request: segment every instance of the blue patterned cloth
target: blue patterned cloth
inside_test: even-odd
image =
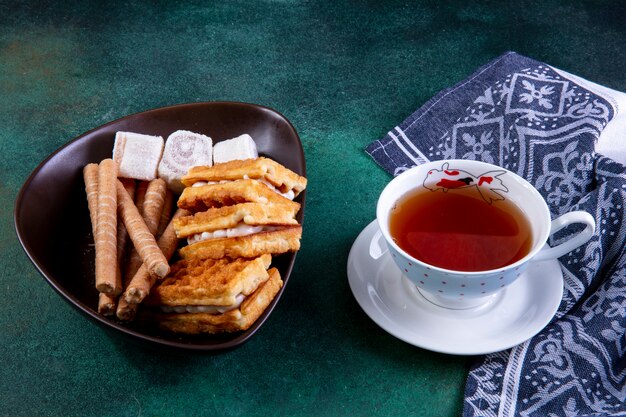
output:
[[[438,94],[385,136],[367,147],[367,152],[392,176],[425,161],[455,158],[482,160],[505,167],[530,181],[541,193],[548,203],[553,218],[570,210],[584,210],[595,216],[597,227],[595,234],[588,243],[559,259],[564,278],[563,299],[555,317],[547,327],[533,338],[509,350],[478,357],[470,371],[466,385],[463,415],[467,417],[526,416],[626,416],[626,223],[625,219],[626,173],[624,166],[594,151],[603,130],[619,112],[618,104],[610,95],[589,90],[580,80],[550,66],[515,53],[507,53],[481,68],[463,82]],[[570,227],[552,237],[549,243],[555,245],[577,229]]]

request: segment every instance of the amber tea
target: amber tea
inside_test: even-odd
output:
[[[430,265],[457,271],[483,271],[500,268],[512,264],[528,254],[532,245],[531,226],[521,209],[509,200],[498,200],[488,204],[472,187],[447,192],[422,189],[408,193],[399,199],[391,210],[389,227],[391,236],[398,245],[411,256]]]

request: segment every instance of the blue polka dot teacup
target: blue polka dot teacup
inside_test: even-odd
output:
[[[446,160],[426,163],[407,170],[392,180],[381,193],[377,206],[377,220],[380,231],[374,240],[384,239],[387,248],[396,265],[428,300],[443,307],[461,309],[479,306],[520,277],[531,261],[539,261],[558,258],[588,241],[595,231],[595,221],[591,215],[583,211],[572,211],[552,220],[547,204],[537,190],[527,181],[510,171],[484,162],[464,160]],[[505,243],[509,241],[508,223],[498,223],[499,219],[485,215],[494,211],[506,213],[513,208],[524,216],[524,227],[511,226],[517,234],[519,228],[527,229],[526,247],[507,263],[500,264],[497,258],[506,252]],[[573,223],[583,224],[585,229],[551,249],[546,243],[551,234]],[[490,233],[481,233],[488,228]]]

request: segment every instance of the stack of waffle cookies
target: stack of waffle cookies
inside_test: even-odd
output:
[[[191,334],[229,332],[247,330],[265,310],[283,286],[279,271],[272,266],[272,256],[299,250],[302,228],[296,219],[300,204],[292,200],[306,188],[307,179],[268,158],[258,157],[242,160],[234,160],[209,166],[195,166],[181,180],[184,188],[177,202],[178,208],[187,214],[172,220],[177,237],[185,242],[179,251],[180,259],[172,265],[170,274],[155,285],[146,300],[147,305],[159,308],[156,317],[162,328],[175,332]]]

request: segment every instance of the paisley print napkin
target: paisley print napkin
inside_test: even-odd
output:
[[[439,93],[381,139],[370,144],[366,150],[385,170],[394,175],[425,161],[456,158],[481,160],[499,165],[519,174],[533,184],[548,202],[553,218],[570,210],[585,210],[596,217],[597,231],[588,243],[559,259],[565,282],[563,298],[555,317],[545,329],[533,338],[509,350],[476,358],[466,384],[463,415],[467,417],[526,416],[626,416],[626,222],[624,218],[626,198],[626,172],[623,157],[626,149],[625,94],[595,84],[535,60],[510,52],[495,59],[455,86]],[[553,245],[579,230],[573,226],[554,235],[549,243]]]

